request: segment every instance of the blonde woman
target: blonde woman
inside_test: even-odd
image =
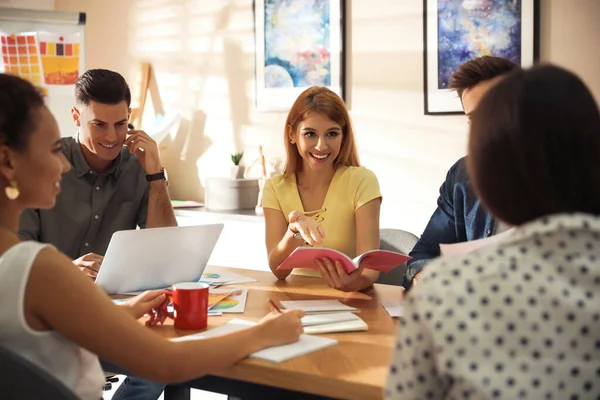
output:
[[[379,248],[379,217],[382,198],[376,176],[368,169],[360,166],[351,121],[343,100],[332,91],[324,87],[312,87],[303,92],[294,103],[287,117],[284,135],[287,158],[283,174],[271,178],[265,185],[262,204],[266,223],[266,243],[269,265],[275,276],[283,280],[292,272],[275,270],[297,247],[305,245],[325,247],[337,250],[352,258],[366,251]],[[343,291],[358,291],[371,286],[378,278],[378,271],[358,269],[350,274],[345,273],[340,263],[334,263],[328,258],[314,260],[321,273],[308,269],[294,269],[293,273],[322,276],[330,286]]]

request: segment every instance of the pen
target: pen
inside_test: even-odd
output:
[[[273,309],[277,312],[280,313],[282,313],[281,309],[270,299],[268,299],[268,301]]]

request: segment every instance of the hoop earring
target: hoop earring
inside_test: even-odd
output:
[[[6,187],[5,190],[6,197],[10,200],[15,200],[19,197],[20,193],[19,189],[18,189],[16,181],[11,181],[9,186]]]

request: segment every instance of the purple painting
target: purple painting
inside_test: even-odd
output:
[[[438,0],[438,89],[447,88],[451,75],[461,63],[478,56],[491,55],[505,58],[521,65],[521,0]]]
[[[330,0],[265,0],[264,15],[264,46],[265,56],[264,80],[266,88],[285,88],[294,87],[331,86],[330,41]]]

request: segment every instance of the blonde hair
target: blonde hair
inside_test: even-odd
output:
[[[284,143],[286,150],[286,162],[283,172],[285,176],[296,171],[300,162],[300,156],[296,144],[290,142],[289,137],[289,132],[296,132],[300,123],[312,113],[319,113],[325,115],[331,120],[339,124],[342,129],[342,142],[340,152],[334,162],[334,170],[341,166],[360,166],[360,163],[355,143],[354,134],[349,114],[347,109],[342,99],[336,94],[328,88],[314,86],[301,93],[292,106],[288,114],[284,131]]]

